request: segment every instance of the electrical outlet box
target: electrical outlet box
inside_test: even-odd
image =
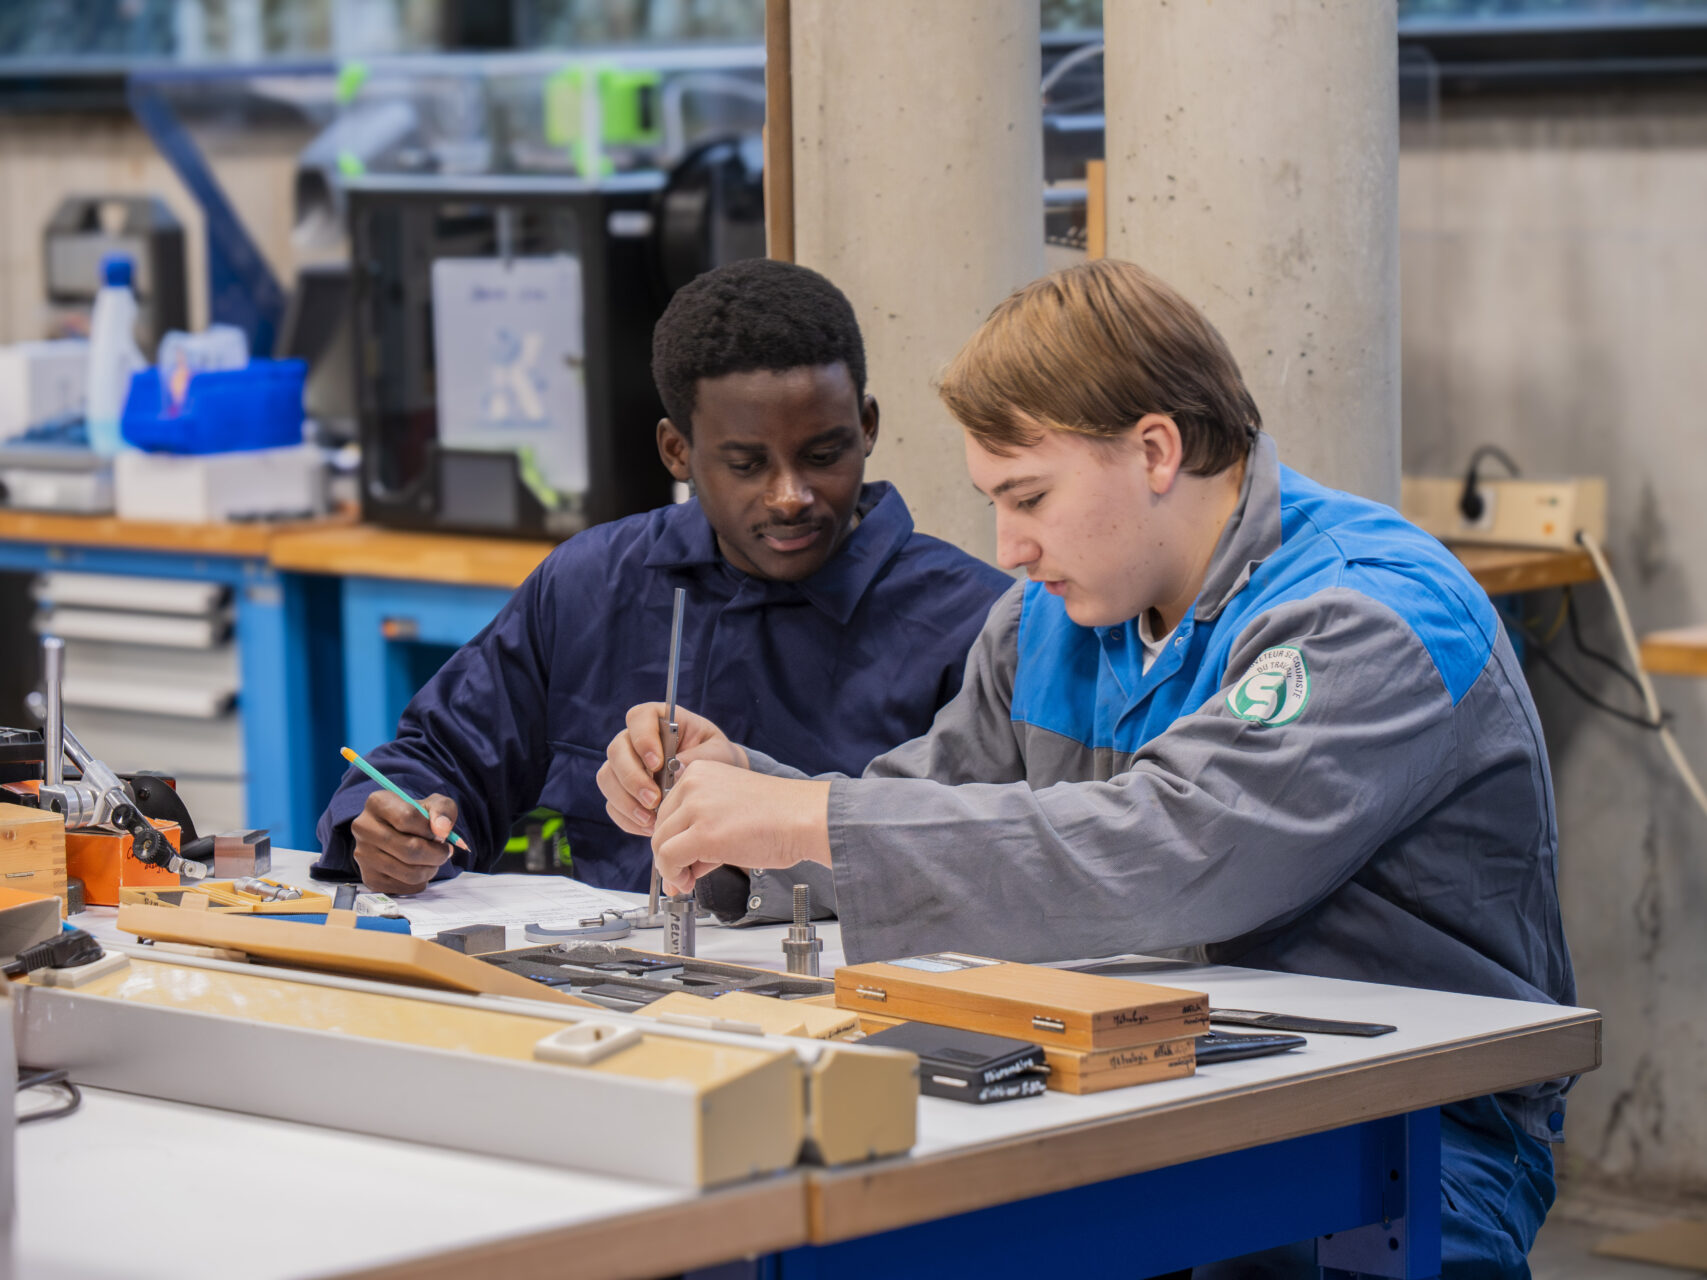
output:
[[[1606,481],[1600,477],[1533,480],[1494,478],[1479,480],[1476,488],[1483,501],[1483,511],[1475,521],[1467,519],[1459,507],[1465,489],[1463,477],[1405,477],[1402,483],[1400,510],[1405,517],[1444,542],[1554,549],[1576,549],[1576,534],[1583,530],[1602,543],[1606,536]]]

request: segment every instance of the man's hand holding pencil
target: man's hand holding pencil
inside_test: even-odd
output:
[[[372,890],[393,895],[409,895],[422,891],[452,854],[452,845],[466,849],[466,843],[452,831],[459,811],[455,800],[436,793],[415,801],[353,751],[345,747],[343,755],[382,786],[367,797],[362,811],[351,823],[353,854],[364,884]]]

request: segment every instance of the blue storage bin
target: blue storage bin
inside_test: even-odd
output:
[[[307,366],[301,359],[255,359],[242,369],[200,372],[191,379],[181,412],[167,416],[159,369],[152,366],[132,376],[121,424],[122,435],[127,442],[143,451],[185,454],[202,454],[284,447],[301,443],[303,418],[302,398]]]

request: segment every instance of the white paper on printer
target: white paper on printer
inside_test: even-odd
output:
[[[524,926],[535,923],[554,928],[572,927],[607,910],[623,910],[633,905],[633,900],[557,875],[484,874],[464,873],[451,879],[431,884],[420,893],[399,900],[400,909],[411,924],[412,933],[427,936],[449,929],[478,924]]]
[[[433,324],[437,379],[439,441],[445,446],[477,450],[529,449],[544,480],[560,493],[584,493],[590,480],[580,263],[570,255],[527,258],[440,258],[432,264]]]

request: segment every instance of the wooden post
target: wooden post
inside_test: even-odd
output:
[[[1107,233],[1106,178],[1106,160],[1088,160],[1086,168],[1086,246],[1088,259],[1099,259],[1106,256]]]
[[[766,122],[764,132],[764,188],[767,252],[771,258],[791,262],[795,259],[793,98],[790,0],[765,0],[766,68]]]

